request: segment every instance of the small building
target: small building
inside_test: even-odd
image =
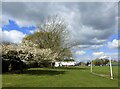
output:
[[[78,63],[81,65],[79,66],[85,66],[87,65],[83,62]]]
[[[76,62],[72,61],[67,62],[65,61],[66,62],[63,61],[61,62],[55,62],[55,67],[64,66],[75,66]]]

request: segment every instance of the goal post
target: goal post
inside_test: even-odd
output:
[[[93,69],[92,66],[92,59],[91,61],[91,73]]]
[[[109,62],[109,69],[110,75],[110,79],[113,79],[113,75],[112,64],[112,58],[109,56],[104,57],[107,58],[108,58]],[[93,60],[92,59],[90,65],[91,69],[90,67],[90,72],[93,73],[93,62],[92,64]]]
[[[113,73],[112,66],[111,57],[109,56],[110,68],[110,76],[112,80],[113,78]]]

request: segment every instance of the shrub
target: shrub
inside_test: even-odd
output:
[[[3,72],[8,72],[9,71],[9,67],[10,61],[8,60],[3,60],[2,58],[2,72],[5,73]]]
[[[38,63],[35,61],[28,61],[27,66],[29,68],[33,68],[38,67]]]

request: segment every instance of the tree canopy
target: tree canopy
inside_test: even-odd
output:
[[[71,43],[68,43],[68,41],[69,33],[67,29],[67,25],[63,19],[56,15],[56,16],[49,17],[40,24],[39,24],[37,29],[34,33],[30,34],[25,37],[24,38],[22,42],[22,45],[27,45],[25,46],[31,47],[32,51],[35,49],[36,50],[40,50],[38,51],[45,49],[43,50],[47,50],[47,52],[42,54],[42,58],[40,55],[41,58],[39,59],[46,59],[44,58],[55,60],[53,59],[58,60],[64,59],[65,56],[66,58],[66,56],[70,58],[71,56],[72,58],[72,54],[70,50],[70,47],[72,47]],[[49,54],[49,56],[45,56],[48,54]],[[50,53],[49,51],[50,49]],[[53,57],[54,55],[54,59]]]

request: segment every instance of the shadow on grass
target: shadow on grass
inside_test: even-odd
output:
[[[5,73],[3,74],[21,74],[34,75],[52,75],[50,76],[55,75],[64,74],[68,71],[66,70],[90,70],[90,68],[88,68],[82,67],[84,68],[76,67],[59,67],[55,68],[52,68],[54,69],[50,68],[48,69],[44,68],[46,69],[40,68],[36,69],[38,68],[32,69],[28,70],[30,69],[25,69],[23,72],[22,74],[18,69],[18,71],[14,71]]]
[[[20,71],[16,71],[4,73],[7,74],[21,74],[34,75],[39,75],[37,76],[42,75],[52,75],[50,76],[54,75],[65,74],[66,71],[62,71],[52,70],[45,70],[41,69],[43,70],[24,70],[23,73],[20,73]]]
[[[28,71],[24,71],[23,74],[27,74],[36,75],[54,75],[65,74],[65,71],[61,71],[51,70],[26,70]]]

